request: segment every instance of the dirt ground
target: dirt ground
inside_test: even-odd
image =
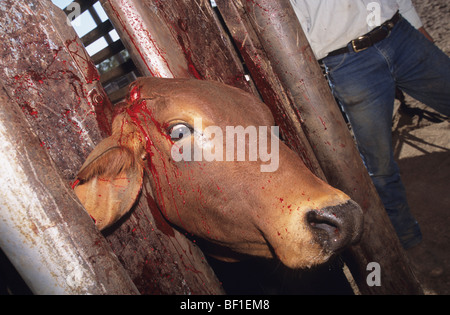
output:
[[[406,187],[408,198],[412,212],[420,224],[423,235],[423,243],[407,252],[417,276],[421,282],[427,294],[450,294],[450,243],[448,239],[450,228],[450,125],[448,117],[443,116],[406,95],[407,110],[402,105],[394,117],[393,133],[394,137],[395,154],[399,163],[403,180]],[[450,56],[450,2],[446,0],[412,0],[427,30],[435,40],[437,45]]]

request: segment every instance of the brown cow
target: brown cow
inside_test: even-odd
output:
[[[309,171],[298,156],[281,142],[275,148],[271,128],[275,121],[266,105],[253,96],[238,89],[220,83],[186,79],[141,78],[131,86],[130,93],[122,110],[114,119],[112,136],[102,141],[89,156],[78,175],[79,184],[75,189],[77,195],[100,229],[113,224],[131,208],[138,196],[142,185],[144,171],[150,175],[152,189],[160,209],[166,219],[175,225],[211,244],[211,254],[217,258],[228,261],[239,259],[240,255],[251,255],[263,257],[278,257],[287,267],[302,268],[325,262],[331,255],[357,240],[362,230],[362,212],[359,206],[346,195],[320,180]],[[270,149],[279,155],[279,164],[271,171],[262,171],[263,161],[249,158],[243,161],[226,159],[223,149],[223,162],[218,159],[210,162],[185,159],[175,161],[173,153],[192,147],[194,151],[209,141],[202,141],[205,129],[214,126],[226,131],[229,126],[266,127],[267,136]],[[245,147],[249,149],[250,141],[245,141]],[[262,145],[260,136],[256,141]],[[197,124],[200,118],[202,125]]]

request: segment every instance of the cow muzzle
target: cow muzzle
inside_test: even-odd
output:
[[[357,203],[351,200],[350,200],[342,204],[326,207],[319,210],[311,210],[306,215],[306,221],[313,234],[314,239],[317,243],[322,245],[323,250],[331,254],[339,252],[347,246],[355,243],[360,239],[363,228],[363,212]]]

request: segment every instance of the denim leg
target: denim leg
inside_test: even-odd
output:
[[[379,47],[391,46],[395,49],[392,56],[394,66],[393,73],[398,87],[411,96],[434,109],[445,115],[450,115],[450,58],[436,46],[428,40],[405,20],[402,20],[397,26],[395,30],[389,38]]]
[[[393,155],[392,136],[392,118],[395,95],[395,81],[391,73],[391,66],[375,47],[372,47],[361,53],[351,53],[339,56],[327,57],[324,61],[328,71],[328,75],[334,95],[339,101],[349,120],[353,130],[360,154],[384,205],[391,221],[403,246],[408,249],[421,241],[421,233],[418,224],[410,212],[403,184],[401,180],[398,167]]]

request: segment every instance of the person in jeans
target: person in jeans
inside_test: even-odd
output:
[[[358,0],[291,0],[292,5],[317,58],[325,67],[332,91],[347,116],[352,128],[360,154],[384,205],[391,221],[404,248],[409,249],[421,242],[422,237],[419,225],[411,213],[397,163],[394,159],[391,130],[395,95],[397,88],[443,114],[450,115],[450,58],[432,43],[432,39],[425,30],[417,13],[410,0],[380,0],[376,1]]]

